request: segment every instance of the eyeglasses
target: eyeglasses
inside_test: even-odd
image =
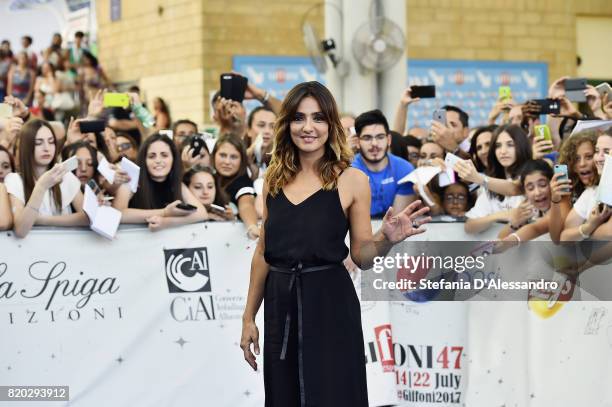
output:
[[[383,134],[379,134],[375,136],[367,135],[363,135],[359,137],[359,140],[369,143],[370,142],[374,139],[379,142],[383,141],[387,139],[387,135]]]
[[[467,200],[467,196],[462,194],[457,195],[449,194],[444,194],[446,195],[444,197],[445,201],[449,201],[451,203],[463,203]]]
[[[120,152],[130,149],[132,147],[131,143],[127,142],[125,143],[124,143],[117,145],[117,151]]]

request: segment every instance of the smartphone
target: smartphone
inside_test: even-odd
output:
[[[595,87],[602,99],[604,98],[607,93],[608,96],[608,101],[612,101],[612,88],[608,82],[603,82]]]
[[[586,102],[586,96],[583,91],[587,88],[587,82],[585,78],[576,78],[574,79],[565,79],[565,85],[566,97],[573,102]]]
[[[197,207],[193,205],[181,202],[176,206],[179,210],[180,209],[188,211],[196,211],[197,209]]]
[[[6,103],[0,103],[0,118],[11,118],[12,116],[12,106]]]
[[[103,97],[103,107],[120,107],[125,108],[129,107],[130,103],[130,99],[128,93],[105,93]]]
[[[99,133],[104,132],[105,128],[105,120],[85,120],[79,122],[80,132],[84,134],[87,133]]]
[[[421,98],[435,98],[436,96],[436,90],[435,85],[426,85],[422,86],[416,85],[414,85],[410,87],[411,91],[411,97],[416,98],[416,97]]]
[[[555,99],[546,98],[548,99],[536,99],[532,101],[536,103],[540,106],[540,114],[560,114],[560,102]]]
[[[98,195],[102,190],[94,179],[90,179],[87,183],[87,184],[91,189],[95,195]]]
[[[221,97],[242,103],[245,93],[248,81],[247,78],[237,74],[231,73],[225,73],[220,75],[220,93]]]
[[[211,212],[221,216],[225,215],[225,208],[224,208],[221,206],[213,204],[209,204],[211,205],[207,205],[207,209]]]
[[[534,131],[536,135],[543,137],[545,141],[546,140],[552,142],[552,137],[550,129],[548,125],[546,124],[540,124],[542,125],[537,125],[534,127]],[[552,152],[552,149],[550,149],[545,152]]]
[[[442,109],[436,109],[433,113],[433,120],[438,122],[446,126],[446,110]]]
[[[70,172],[76,170],[78,166],[78,160],[76,156],[73,156],[62,162],[62,165]]]
[[[500,86],[498,89],[498,99],[503,102],[506,102],[512,99],[511,87],[507,86]]]
[[[567,165],[563,164],[555,164],[554,167],[554,173],[557,174],[562,174],[562,175],[558,177],[558,181],[565,180],[569,179],[568,178],[568,174]],[[570,189],[566,189],[567,192]]]
[[[196,157],[200,154],[202,149],[206,146],[206,143],[204,139],[199,135],[197,135],[192,138],[190,142],[190,147],[194,149],[193,150],[192,157]]]

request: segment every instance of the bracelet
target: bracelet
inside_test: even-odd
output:
[[[489,179],[487,175],[483,174],[482,173],[483,177],[483,184],[482,184],[484,189],[488,190],[488,183]]]
[[[582,229],[585,224],[583,223],[578,227],[578,231],[582,239],[589,239],[590,237],[590,235],[585,234]]]
[[[511,233],[513,234],[508,235],[513,237],[516,238],[518,245],[519,247],[521,244],[521,239],[517,233]]]
[[[558,204],[561,202],[561,198],[559,201],[556,201],[552,200],[552,199],[551,197],[551,201],[553,204]]]

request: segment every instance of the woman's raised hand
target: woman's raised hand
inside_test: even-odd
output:
[[[429,207],[423,207],[418,209],[421,205],[421,201],[417,200],[406,207],[406,208],[396,215],[393,214],[393,209],[391,206],[383,218],[382,231],[389,242],[396,243],[401,241],[413,235],[425,232],[421,226],[432,220],[430,216],[418,219],[429,211]]]

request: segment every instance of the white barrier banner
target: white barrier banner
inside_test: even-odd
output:
[[[3,233],[0,244],[0,385],[69,385],[71,402],[57,402],[53,405],[87,406],[263,406],[263,361],[260,355],[258,372],[253,372],[244,361],[239,345],[241,321],[248,286],[250,262],[256,244],[246,238],[242,224],[206,223],[152,233],[143,228],[123,229],[112,243],[85,230],[35,230],[22,241]],[[566,302],[547,309],[526,302],[429,302],[430,297],[408,297],[403,302],[361,302],[370,405],[435,406],[486,405],[552,406],[612,406],[612,366],[612,305],[608,302]],[[466,240],[460,224],[431,224],[422,240]],[[19,406],[40,405],[35,402],[20,402]],[[263,339],[263,322],[260,316],[258,324]],[[496,234],[492,231],[479,239],[489,238]]]

